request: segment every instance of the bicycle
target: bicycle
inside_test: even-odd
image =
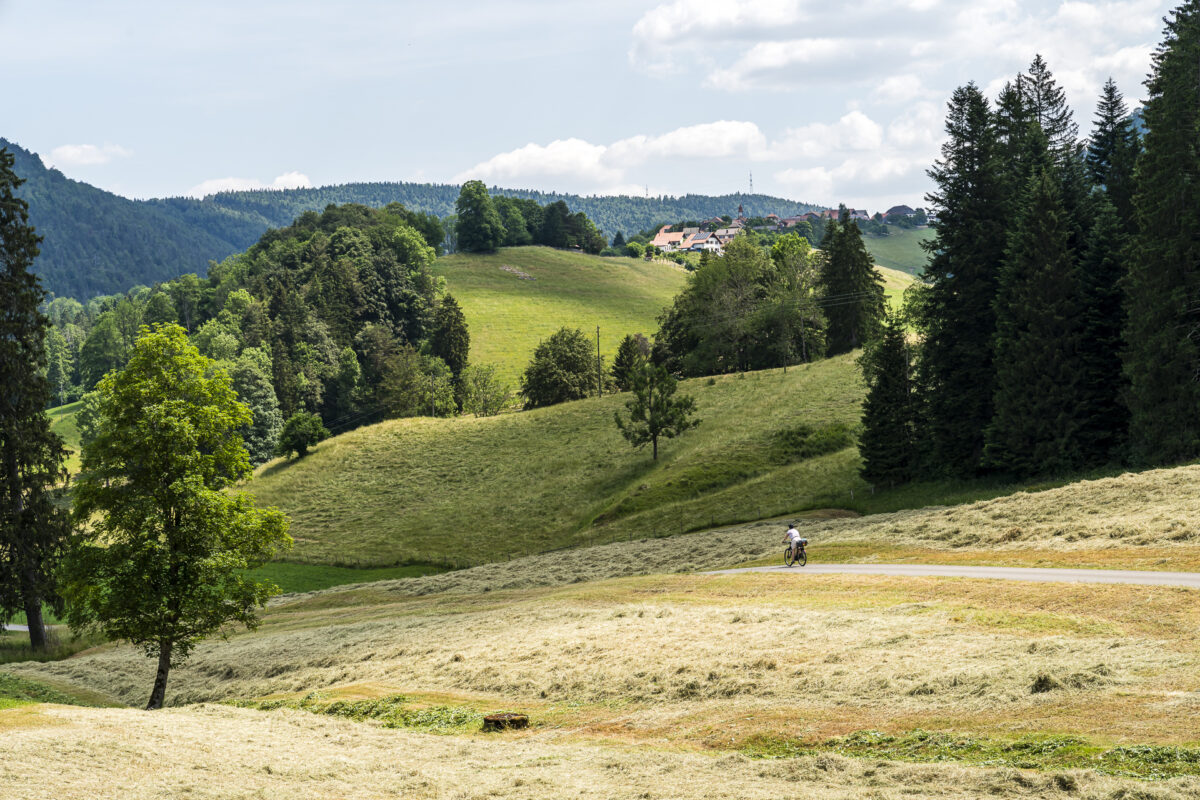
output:
[[[790,567],[797,563],[803,567],[807,562],[806,546],[808,541],[807,539],[802,539],[797,542],[797,546],[794,548],[790,546],[785,550],[784,559],[785,566]]]

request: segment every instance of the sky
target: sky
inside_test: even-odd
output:
[[[498,186],[593,194],[721,194],[753,190],[806,202],[880,210],[901,202],[918,207],[931,184],[924,172],[938,155],[947,100],[955,87],[974,80],[991,97],[1039,53],[1047,59],[1086,133],[1103,80],[1111,76],[1133,106],[1144,96],[1143,81],[1172,1],[1044,2],[1025,0],[703,0],[577,2],[570,0],[343,1],[209,0],[202,2],[0,0],[0,74],[6,76],[0,104],[0,135],[36,152],[66,175],[129,197],[199,196],[223,189],[323,185],[357,181],[459,182],[473,177]]]

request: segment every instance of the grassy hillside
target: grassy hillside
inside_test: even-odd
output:
[[[502,376],[514,383],[528,362],[537,343],[565,325],[580,328],[591,337],[600,326],[601,351],[610,360],[623,336],[639,332],[651,337],[657,328],[656,318],[683,287],[686,273],[676,266],[625,258],[605,258],[542,247],[505,248],[491,255],[457,254],[439,259],[434,266],[436,274],[446,279],[448,288],[463,308],[471,334],[471,362],[497,364]]]
[[[759,518],[848,499],[846,492],[860,486],[857,453],[842,433],[827,454],[819,441],[830,425],[854,426],[863,390],[852,355],[802,367],[686,381],[681,390],[695,396],[701,427],[661,445],[659,462],[652,462],[647,451],[634,452],[615,429],[613,414],[628,398],[616,395],[487,419],[403,419],[356,430],[322,443],[305,460],[267,464],[248,487],[262,503],[278,506],[291,516],[297,545],[290,558],[307,562],[378,566],[399,562],[470,564],[589,542],[672,534],[722,523]]]
[[[929,256],[921,247],[921,243],[932,238],[933,232],[930,228],[911,230],[892,228],[891,235],[884,237],[864,235],[864,243],[877,264],[914,275],[922,273]]]

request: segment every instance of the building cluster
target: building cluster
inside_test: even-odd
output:
[[[678,231],[671,230],[672,226],[664,225],[657,233],[650,243],[664,252],[706,251],[717,254],[723,252],[724,245],[749,226],[749,221],[745,215],[743,208],[739,206],[738,217],[731,220],[719,216],[702,222],[697,227],[685,227]],[[766,224],[752,226],[755,231],[786,231],[802,222],[837,221],[840,215],[840,209],[827,209],[789,217],[780,217],[773,213],[761,218]],[[883,220],[890,221],[900,217],[914,218],[919,213],[908,205],[893,206],[881,215]],[[866,221],[873,219],[867,210],[861,209],[845,209],[851,219]]]

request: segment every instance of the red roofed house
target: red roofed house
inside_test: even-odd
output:
[[[650,243],[665,252],[670,252],[679,249],[684,237],[684,232],[669,232],[670,225],[664,225]]]

